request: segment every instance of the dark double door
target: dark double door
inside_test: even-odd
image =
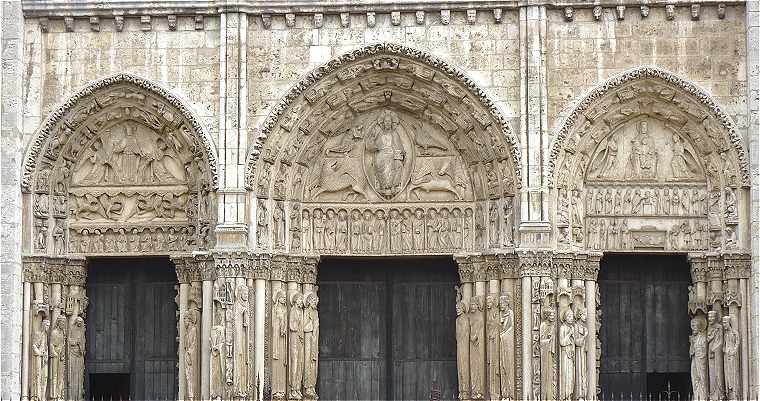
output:
[[[428,400],[434,387],[441,392],[441,399],[455,399],[457,395],[455,325],[455,292],[453,287],[458,281],[455,265],[450,258],[414,259],[338,259],[322,261],[319,271],[320,318],[319,393],[322,400]]]
[[[641,394],[664,400],[686,399],[690,392],[689,321],[687,310],[690,276],[689,269],[685,256],[667,255],[605,255],[601,263],[599,282],[602,309],[600,385],[605,399],[619,399],[621,393],[627,398],[632,394],[637,397]]]
[[[87,396],[96,399],[129,399],[138,400],[177,399],[177,332],[175,295],[177,282],[173,264],[166,258],[136,258],[132,259],[96,259],[88,262],[87,292],[90,299],[87,318],[87,341],[86,376],[88,387]]]

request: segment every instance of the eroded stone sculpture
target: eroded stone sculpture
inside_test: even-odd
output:
[[[500,331],[499,302],[497,294],[487,294],[486,299],[486,368],[489,399],[494,400],[500,399],[500,392],[501,388],[500,381],[499,349]]]
[[[692,388],[695,400],[708,400],[708,343],[706,331],[706,323],[702,315],[693,316],[690,323],[692,334],[690,337],[690,345],[691,367],[690,372],[691,376]]]
[[[286,398],[286,380],[287,376],[286,367],[286,360],[288,355],[287,348],[287,343],[288,323],[287,314],[286,295],[284,291],[280,290],[274,293],[272,312],[272,393],[273,399],[281,400]]]
[[[456,330],[457,352],[457,376],[459,384],[459,400],[470,400],[470,323],[469,304],[461,299],[461,293],[457,287],[458,299],[456,305]]]
[[[575,318],[572,308],[567,308],[563,313],[558,337],[560,350],[559,365],[559,399],[565,401],[569,401],[573,399],[575,384],[574,380],[575,376],[575,358],[576,350],[574,337],[575,325]]]
[[[318,304],[318,296],[313,292],[306,296],[305,304],[303,328],[304,332],[304,356],[305,360],[304,367],[304,380],[303,385],[304,389],[303,396],[305,400],[314,400],[318,399],[316,391],[318,367],[319,341],[319,327]]]
[[[470,390],[471,399],[476,400],[484,399],[484,392],[485,346],[485,329],[483,308],[481,296],[473,296],[470,301],[469,319],[470,323],[470,332],[469,336],[470,346],[470,379],[471,383]]]
[[[719,312],[713,310],[708,312],[707,342],[708,348],[709,395],[711,400],[723,400],[725,394],[723,364],[723,349],[724,343],[723,334],[723,328],[720,322]]]
[[[294,292],[291,297],[288,325],[289,334],[288,339],[288,394],[287,398],[290,400],[299,400],[304,397],[301,390],[303,381],[304,361],[304,334],[303,330],[304,308],[304,304],[303,295],[299,292]]]
[[[501,398],[508,400],[515,399],[514,390],[514,381],[515,369],[514,364],[515,360],[514,349],[514,312],[512,308],[511,298],[509,294],[505,294],[500,297],[499,302],[500,318],[499,351],[500,369],[499,374],[501,382]]]

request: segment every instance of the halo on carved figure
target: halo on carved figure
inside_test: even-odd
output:
[[[705,92],[665,71],[650,67],[643,67],[616,76],[583,98],[566,118],[553,144],[549,172],[554,193],[556,239],[559,247],[583,247],[596,250],[637,251],[714,251],[737,248],[735,233],[739,222],[736,190],[748,184],[745,149],[731,121]]]
[[[262,124],[249,156],[245,184],[260,197],[267,197],[300,199],[303,195],[285,193],[292,182],[305,179],[297,167],[314,160],[322,151],[324,155],[350,154],[351,140],[366,143],[360,135],[372,134],[372,121],[358,121],[377,117],[386,110],[394,114],[404,130],[413,130],[408,137],[420,151],[416,158],[448,155],[461,158],[459,162],[437,167],[463,168],[468,164],[478,164],[477,168],[495,170],[494,174],[510,184],[502,192],[514,193],[521,181],[519,146],[508,122],[488,95],[459,69],[427,53],[397,44],[380,43],[366,46],[336,58],[310,72],[289,90]],[[366,185],[372,189],[368,200],[365,185],[353,182],[361,179],[343,174],[343,179],[333,185],[350,189],[349,200],[372,201],[375,194],[388,200],[399,184],[391,182],[379,182],[372,176]],[[423,179],[431,183],[417,192],[460,192],[465,184],[442,179],[434,174]],[[402,141],[379,151],[397,154],[391,158],[404,164],[414,162],[413,155],[403,155],[393,146],[409,146]],[[278,176],[284,173],[291,182],[270,182],[269,176]],[[324,145],[329,139],[340,135],[344,143]],[[334,173],[340,176],[344,167],[333,164]],[[287,167],[274,166],[282,160]],[[332,145],[337,149],[324,149]],[[443,170],[442,175],[452,174]]]
[[[586,139],[586,131],[595,136],[600,140],[620,124],[643,115],[647,115],[665,122],[672,129],[678,132],[681,138],[697,150],[699,159],[720,162],[721,154],[726,154],[731,164],[727,170],[731,171],[727,180],[735,180],[735,185],[749,186],[749,167],[746,148],[732,120],[706,91],[668,71],[655,66],[642,66],[622,73],[611,78],[601,85],[594,88],[573,105],[556,132],[548,161],[547,176],[550,188],[557,186],[563,170],[563,162],[567,153],[576,154],[585,152],[580,141]],[[648,105],[636,104],[642,97],[665,107],[659,110],[652,103]],[[602,130],[599,123],[609,124],[607,128]]]
[[[460,70],[424,52],[394,44],[381,43],[364,47],[336,58],[310,72],[287,92],[262,124],[247,161],[246,186],[258,200],[255,207],[256,246],[263,249],[320,254],[450,254],[465,250],[513,247],[514,196],[520,184],[519,147],[508,123],[488,96]],[[293,207],[283,208],[283,201],[290,201]],[[285,221],[291,221],[287,231]]]
[[[34,247],[35,253],[128,254],[183,252],[206,248],[211,240],[211,228],[215,218],[213,192],[217,186],[216,159],[212,144],[196,116],[176,96],[153,82],[128,74],[118,74],[88,84],[55,110],[41,126],[26,153],[22,184],[24,192],[31,192]]]

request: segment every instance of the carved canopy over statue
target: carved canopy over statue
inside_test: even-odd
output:
[[[398,45],[377,44],[343,55],[316,69],[289,91],[264,123],[249,158],[246,183],[258,199],[257,220],[259,247],[296,251],[330,251],[328,243],[341,242],[332,237],[351,239],[352,222],[370,214],[368,231],[391,230],[392,215],[398,218],[399,235],[407,225],[411,236],[413,216],[421,212],[424,227],[432,225],[446,233],[449,225],[468,227],[475,242],[475,225],[485,230],[490,209],[500,232],[482,236],[482,245],[469,245],[462,232],[458,244],[439,244],[439,239],[432,240],[437,251],[488,246],[501,246],[512,241],[513,196],[520,184],[519,151],[509,125],[486,95],[459,71],[430,55]],[[392,246],[387,234],[373,253],[388,253]],[[320,219],[301,228],[302,218]],[[348,242],[342,248],[352,251],[360,245]],[[367,204],[382,206],[382,210],[365,208]],[[338,220],[348,222],[343,232]],[[291,221],[289,231],[285,230],[285,220]],[[509,229],[501,227],[509,218]],[[341,246],[334,243],[333,250],[338,251]],[[357,236],[364,229],[357,225]],[[444,210],[438,204],[447,203]],[[286,208],[284,202],[294,205]]]
[[[171,93],[139,78],[124,73],[90,84],[51,114],[38,133],[26,156],[22,184],[25,191],[31,193],[31,211],[34,221],[32,237],[33,252],[49,254],[93,254],[164,253],[202,249],[210,244],[214,217],[212,192],[217,186],[213,148],[196,119]]]
[[[749,185],[747,154],[733,124],[708,95],[698,88],[662,70],[646,67],[627,72],[612,79],[583,98],[565,120],[553,143],[548,177],[555,190],[556,221],[558,245],[603,250],[651,250],[688,251],[732,249],[740,245],[736,236],[739,219],[736,212],[739,192]]]

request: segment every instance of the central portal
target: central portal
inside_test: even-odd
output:
[[[429,400],[432,389],[440,391],[441,399],[457,399],[456,345],[455,340],[455,296],[454,285],[459,282],[455,262],[449,257],[434,258],[381,258],[371,259],[339,258],[322,260],[318,279],[320,298],[319,392],[321,400]]]

